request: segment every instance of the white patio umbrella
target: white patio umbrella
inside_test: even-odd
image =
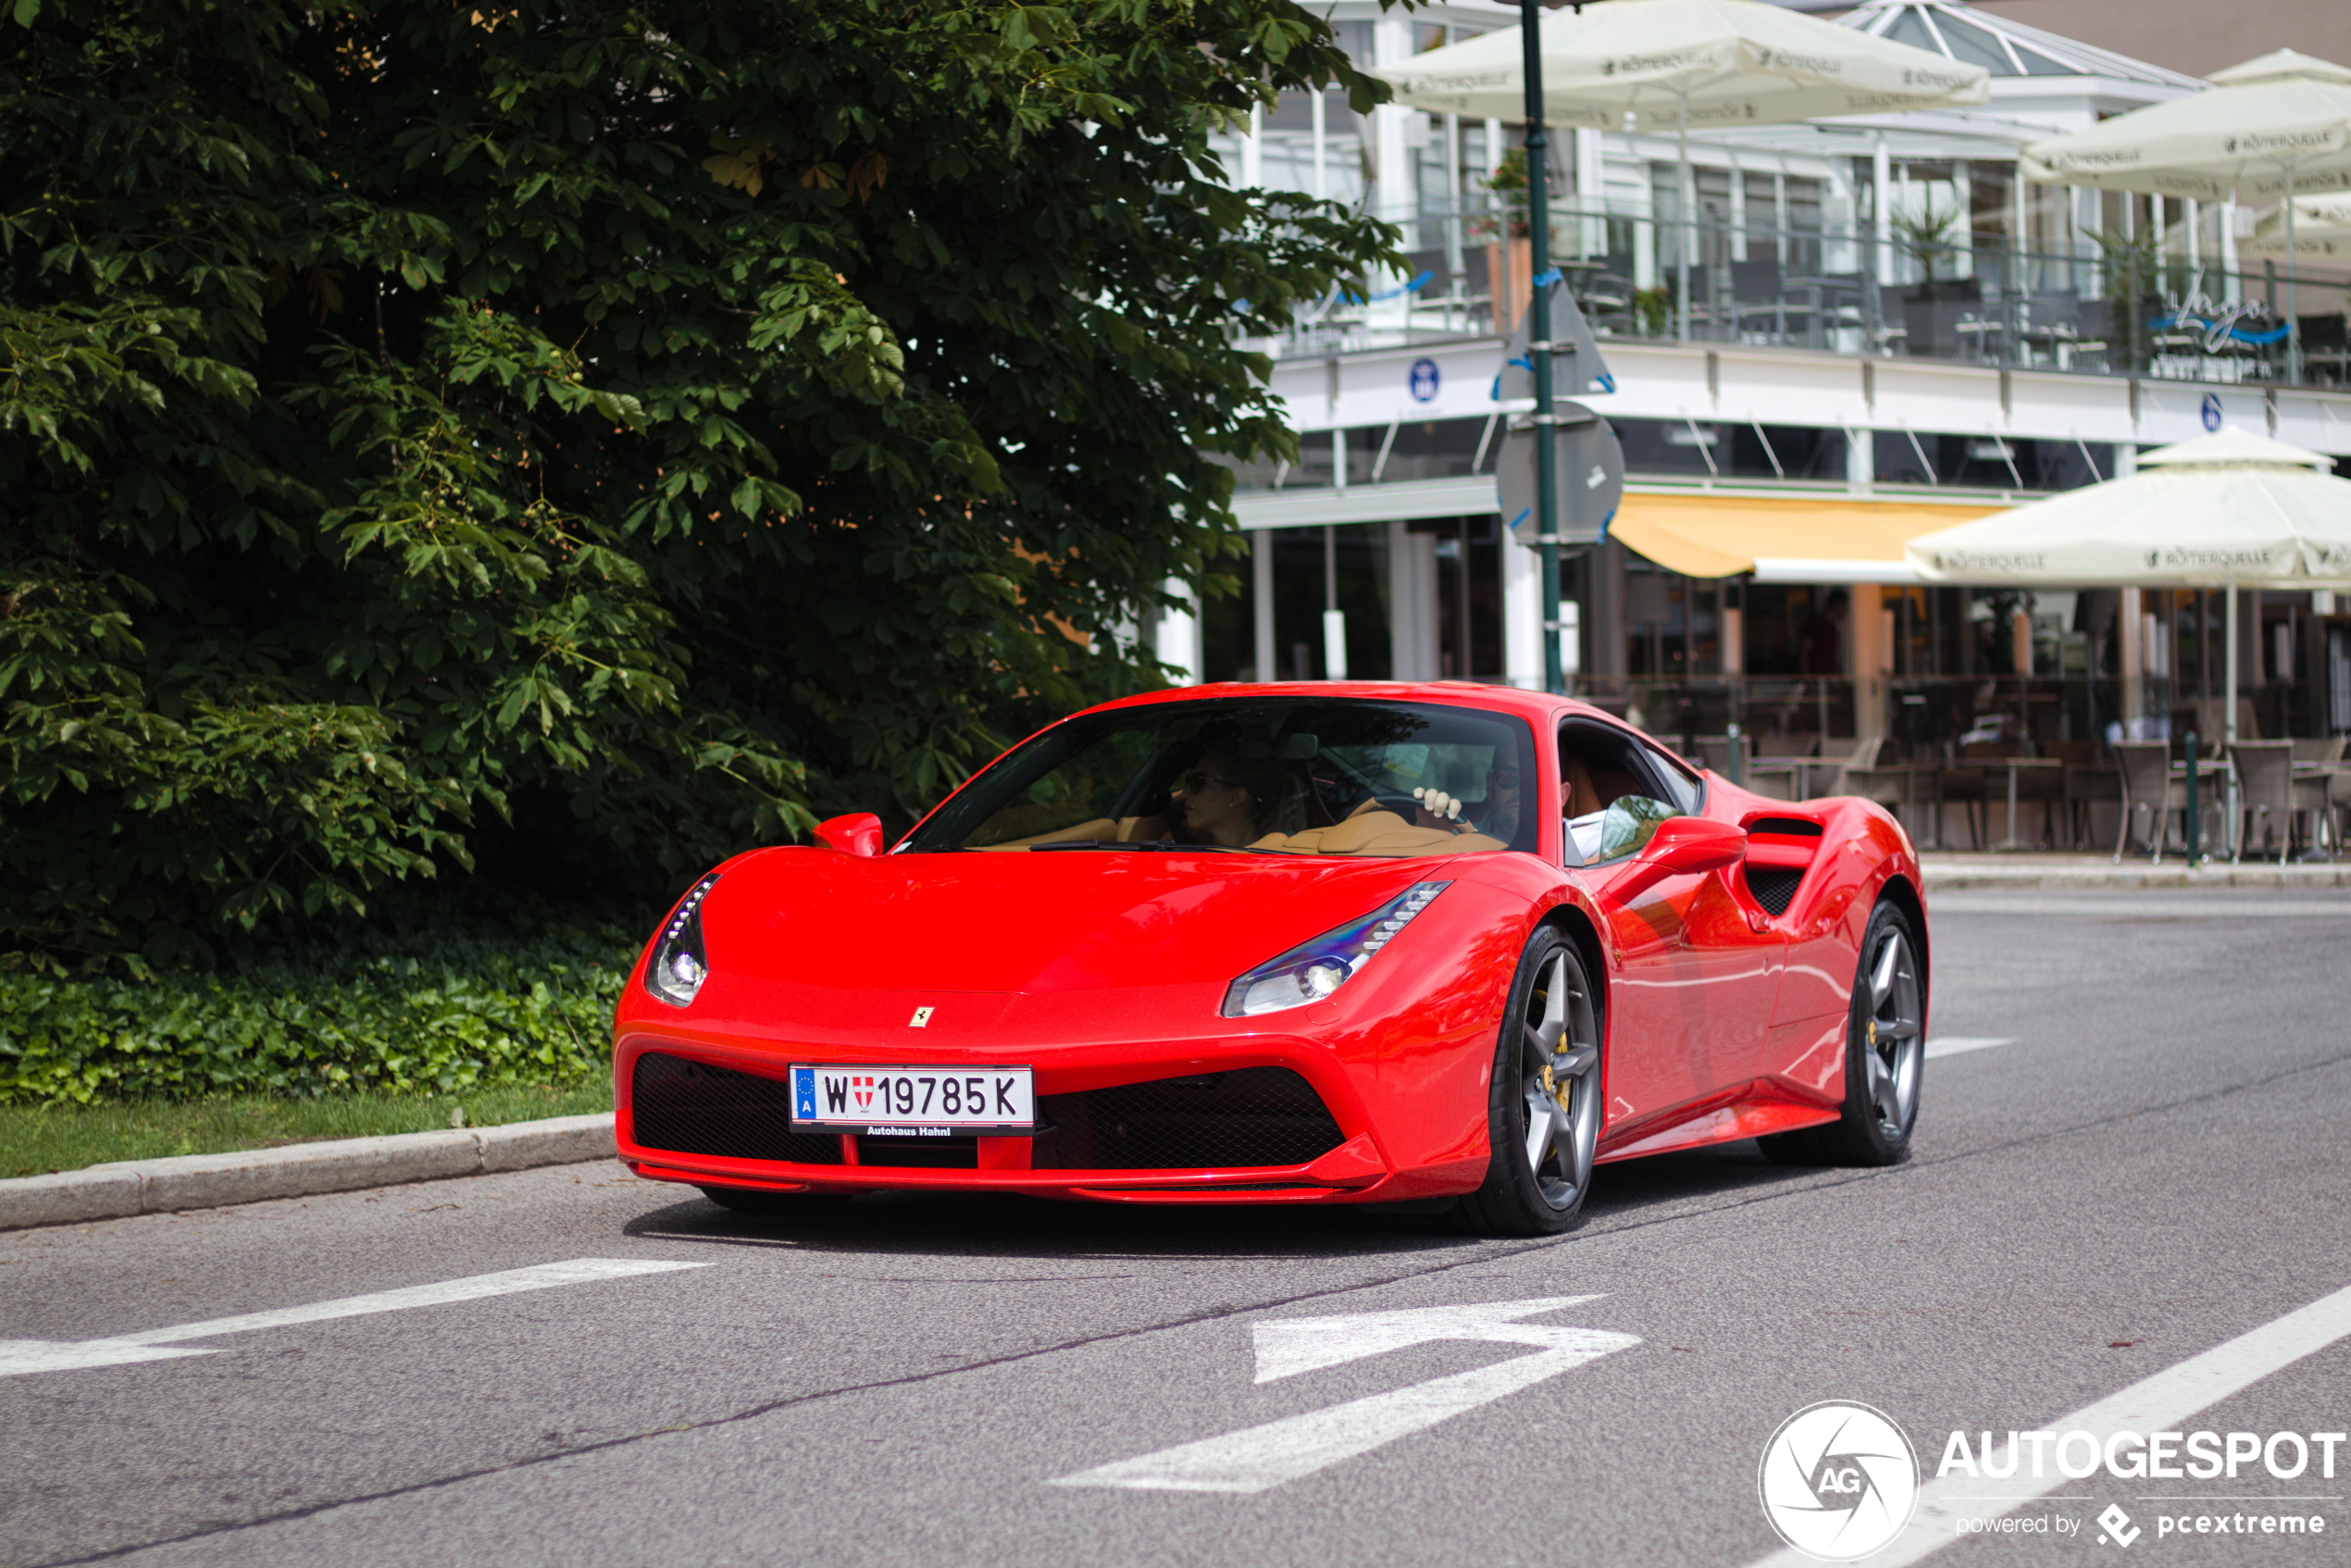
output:
[[[2238,669],[2238,589],[2351,589],[2351,481],[2331,475],[2332,459],[2255,434],[2230,429],[2140,455],[2140,471],[1917,538],[1905,547],[1909,565],[1927,581],[1980,586],[2225,588],[2226,592],[2226,740],[2234,743]]]
[[[1611,131],[1673,131],[1679,140],[1681,202],[1685,222],[1694,224],[1695,200],[1687,140],[1688,129],[1786,123],[1821,118],[1980,104],[1988,98],[1988,70],[1757,0],[1590,0],[1576,13],[1551,13],[1542,23],[1543,85],[1549,124]],[[1512,27],[1426,53],[1379,72],[1394,87],[1397,102],[1425,110],[1516,121],[1524,117],[1523,42]],[[1687,333],[1689,255],[1679,271],[1681,335]]]
[[[2296,231],[2295,249],[2290,250],[2285,203],[2262,217],[2251,236],[2239,242],[2240,255],[2294,258],[2294,250],[2302,257],[2351,262],[2351,194],[2297,195],[2291,204],[2293,226]]]
[[[2019,175],[2026,180],[2214,200],[2230,197],[2282,198],[2288,273],[2288,375],[2299,380],[2296,206],[2295,194],[2351,191],[2351,69],[2286,49],[2221,70],[2209,79],[2217,89],[2146,106],[2081,131],[2031,144],[2021,154]]]

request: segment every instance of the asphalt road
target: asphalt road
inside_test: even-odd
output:
[[[1780,1549],[1758,1501],[1758,1462],[1781,1423],[1817,1400],[1860,1401],[1894,1418],[1933,1478],[1950,1433],[2042,1429],[2351,1286],[2351,899],[2319,894],[1948,895],[1934,905],[1935,1037],[1984,1044],[1930,1061],[1914,1160],[1888,1172],[1788,1171],[1747,1147],[1602,1168],[1584,1226],[1552,1243],[1467,1241],[1425,1220],[1325,1212],[1176,1211],[917,1198],[865,1201],[822,1221],[759,1223],[608,1166],[572,1167],[0,1237],[0,1338],[70,1343],[586,1259],[692,1265],[153,1341],[205,1354],[0,1376],[0,1563],[1026,1564],[1750,1564]],[[2287,1480],[2251,1462],[2232,1480],[2071,1479],[2005,1516],[2048,1531],[1963,1539],[1930,1562],[2351,1562],[2351,1444]],[[2270,1435],[2351,1428],[2351,1337],[2272,1361],[2178,1426]],[[2320,1536],[2162,1534],[2161,1517],[2295,1512],[2326,1521]],[[2109,1503],[2132,1516],[2125,1550],[2099,1540]]]

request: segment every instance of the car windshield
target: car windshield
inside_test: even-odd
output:
[[[1533,730],[1521,719],[1472,708],[1369,700],[1243,698],[1152,703],[1082,716],[1040,733],[996,762],[918,828],[904,848],[913,851],[1164,850],[1182,848],[1294,854],[1414,857],[1536,847]]]

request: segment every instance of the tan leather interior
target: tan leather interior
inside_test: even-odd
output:
[[[1570,752],[1565,756],[1562,782],[1564,815],[1572,819],[1601,811],[1622,796],[1644,793],[1640,781],[1633,774],[1592,769],[1581,756]]]
[[[1478,852],[1506,849],[1504,841],[1481,833],[1457,833],[1449,829],[1416,827],[1390,810],[1358,811],[1337,826],[1290,834],[1272,833],[1249,847],[1296,853],[1396,855]]]

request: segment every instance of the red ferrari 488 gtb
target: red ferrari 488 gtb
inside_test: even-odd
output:
[[[1624,723],[1575,701],[1469,684],[1323,684],[1171,690],[1081,712],[1005,753],[885,852],[876,818],[838,818],[819,830],[827,846],[758,849],[698,881],[649,943],[615,1020],[618,1152],[640,1176],[691,1184],[729,1208],[776,1209],[887,1188],[984,1189],[1127,1202],[1451,1203],[1462,1224],[1488,1234],[1551,1234],[1573,1223],[1598,1163],[1752,1137],[1788,1161],[1886,1164],[1905,1156],[1918,1107],[1928,989],[1927,931],[1915,852],[1896,819],[1865,800],[1772,801],[1694,767]]]

